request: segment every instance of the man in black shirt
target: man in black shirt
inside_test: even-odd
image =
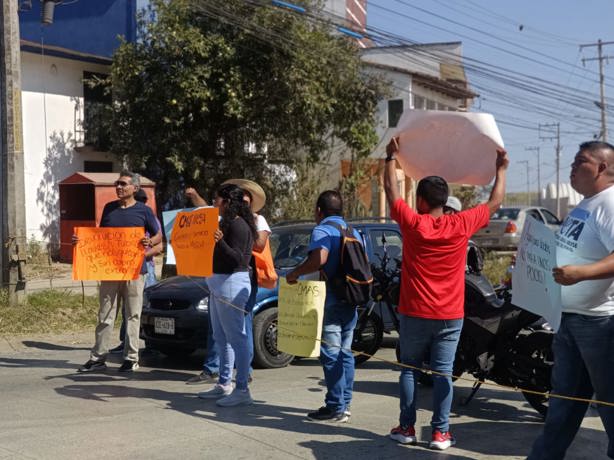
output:
[[[138,369],[138,360],[140,317],[142,308],[144,277],[147,271],[144,262],[141,267],[139,279],[128,281],[101,281],[99,292],[100,307],[98,317],[98,323],[95,333],[95,344],[91,351],[90,358],[84,365],[79,368],[79,372],[92,372],[106,369],[105,361],[109,350],[117,309],[117,301],[120,297],[124,299],[125,318],[127,322],[126,341],[124,352],[124,362],[118,371],[123,372],[131,372]],[[116,192],[118,200],[107,203],[101,217],[100,227],[143,227],[151,237],[144,237],[141,242],[144,248],[151,248],[160,242],[162,237],[159,225],[151,209],[144,204],[135,200],[134,196],[140,186],[140,175],[127,171],[122,171],[119,178],[115,183]],[[77,238],[73,236],[73,243],[78,242]]]

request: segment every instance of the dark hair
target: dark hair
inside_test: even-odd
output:
[[[336,215],[337,216],[343,216],[343,201],[341,196],[339,192],[332,190],[328,190],[321,193],[318,198],[316,203],[316,207],[319,208],[322,213],[325,217]]]
[[[424,199],[431,209],[442,207],[446,204],[448,197],[449,191],[447,182],[442,177],[436,176],[427,176],[419,181],[416,192],[417,197]]]
[[[142,203],[147,203],[148,199],[148,197],[145,191],[141,188],[140,187],[134,195],[134,199]]]
[[[227,205],[222,215],[222,220],[220,223],[220,227],[224,233],[229,224],[238,216],[244,220],[248,225],[254,239],[257,238],[257,230],[254,217],[250,207],[244,199],[245,192],[237,186],[233,184],[227,184],[219,187],[216,192],[216,195],[226,201]]]
[[[582,150],[586,150],[592,152],[603,149],[608,149],[614,152],[614,146],[608,142],[598,141],[588,141],[580,144],[579,149]]]

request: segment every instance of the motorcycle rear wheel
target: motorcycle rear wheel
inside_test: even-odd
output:
[[[551,391],[550,382],[550,376],[553,360],[552,347],[553,333],[545,331],[537,331],[531,333],[525,337],[522,343],[522,349],[527,355],[541,364],[541,379],[537,377],[527,389],[539,391],[547,394]],[[523,396],[532,407],[545,418],[548,410],[549,396],[541,394],[535,394],[523,391]],[[547,376],[542,373],[547,371]],[[540,374],[539,370],[536,374]],[[545,388],[541,387],[543,384]]]
[[[530,393],[523,391],[522,394],[526,400],[531,406],[534,409],[545,419],[546,415],[547,415],[549,398],[547,396],[536,394]]]

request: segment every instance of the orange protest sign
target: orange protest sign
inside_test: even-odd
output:
[[[218,227],[218,208],[200,208],[193,211],[179,212],[176,216],[172,231],[171,245],[175,255],[176,261],[177,274],[182,275],[206,277],[212,275],[212,267],[213,251],[215,243],[214,238],[215,231]]]
[[[146,233],[143,227],[75,227],[75,233],[79,239],[78,244],[73,247],[73,280],[125,281],[138,279],[144,258],[144,249],[140,242]]]

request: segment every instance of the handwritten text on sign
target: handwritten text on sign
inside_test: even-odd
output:
[[[515,267],[512,278],[512,303],[545,318],[555,331],[559,329],[561,317],[561,288],[553,279],[552,270],[556,265],[556,243],[554,233],[543,224],[532,218],[528,217],[525,223],[518,249]]]
[[[305,357],[317,357],[320,353],[320,344],[319,340],[321,335],[326,290],[324,281],[300,281],[292,286],[286,283],[285,278],[281,278],[279,284],[277,344],[279,350],[293,355]]]
[[[92,280],[119,281],[134,280],[138,278],[144,258],[144,249],[141,242],[145,232],[143,227],[75,227],[75,233],[79,239],[78,244],[73,247],[73,280]]]
[[[213,251],[215,243],[214,238],[215,231],[218,227],[218,208],[201,208],[190,212],[179,212],[176,216],[172,231],[171,243],[176,259],[177,274],[182,275],[206,277],[212,275],[212,267]]]

